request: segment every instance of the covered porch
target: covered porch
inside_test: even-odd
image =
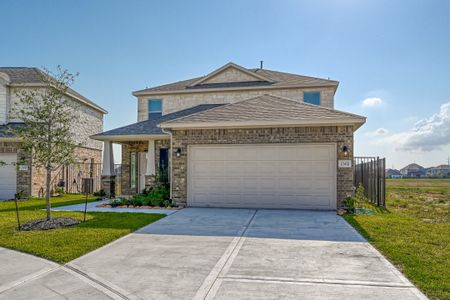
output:
[[[169,162],[170,138],[168,134],[162,134],[158,135],[148,135],[130,136],[125,135],[119,136],[97,137],[98,140],[102,140],[104,144],[103,149],[103,160],[101,178],[101,187],[106,193],[107,197],[113,197],[121,195],[131,195],[142,192],[146,188],[154,186],[156,182],[169,182]],[[113,145],[118,143],[121,147],[121,163],[115,165]],[[120,195],[116,195],[116,191],[120,191]]]

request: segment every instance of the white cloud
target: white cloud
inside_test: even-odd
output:
[[[450,144],[450,102],[441,105],[439,112],[426,119],[421,120],[416,123],[415,127],[410,130],[394,134],[386,138],[382,141],[383,143],[395,145],[394,147],[399,150],[405,150],[412,151],[410,150],[427,151],[438,150],[443,146]]]
[[[383,104],[383,100],[381,98],[375,97],[369,97],[371,98],[367,98],[362,101],[362,106],[365,107],[372,107],[381,106],[379,105]]]
[[[376,130],[372,132],[369,132],[365,135],[369,136],[373,136],[371,137],[378,136],[387,136],[385,135],[389,134],[389,130],[388,130],[384,128],[380,128],[376,129]]]

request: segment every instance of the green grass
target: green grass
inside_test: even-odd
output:
[[[61,263],[66,263],[82,255],[136,230],[165,216],[158,214],[128,213],[102,213],[96,212],[88,213],[86,222],[72,227],[61,229],[44,231],[18,232],[14,201],[0,202],[0,246],[32,254]],[[19,202],[21,224],[31,220],[45,218],[45,199],[32,199]],[[85,200],[84,196],[76,195],[66,195],[66,196],[52,198],[53,207],[81,203]],[[83,219],[83,212],[59,212],[52,212],[53,217],[72,217],[81,220]],[[88,201],[94,201],[95,197],[90,197]]]
[[[379,210],[376,215],[345,215],[344,218],[352,225],[393,263],[415,284],[432,299],[450,299],[450,179],[438,179],[428,180],[424,179],[408,180],[387,180],[387,210]]]

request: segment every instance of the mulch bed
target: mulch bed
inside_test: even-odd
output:
[[[130,206],[122,205],[121,205],[113,207],[109,204],[98,204],[100,205],[96,205],[96,207],[109,208],[127,208],[146,209],[163,209],[172,210],[176,210],[180,209],[176,207],[168,207],[150,206],[145,205],[139,206],[135,206],[129,205]]]
[[[22,225],[21,226],[21,230],[27,231],[40,230],[48,230],[68,227],[76,225],[80,223],[80,221],[76,219],[68,217],[59,217],[49,221],[46,219],[41,219],[30,221]]]

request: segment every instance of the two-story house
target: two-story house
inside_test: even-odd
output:
[[[20,148],[20,139],[12,134],[11,127],[23,126],[22,120],[15,119],[11,112],[18,103],[17,93],[24,89],[33,89],[46,88],[43,79],[44,73],[37,68],[19,67],[0,67],[0,161],[7,164],[0,167],[0,199],[12,199],[17,191],[24,191],[26,196],[42,194],[45,187],[45,173],[37,168],[33,168],[30,156]],[[75,151],[76,159],[81,162],[101,162],[102,142],[90,139],[90,135],[103,130],[103,118],[107,111],[72,89],[68,89],[66,97],[79,106],[76,125],[72,129],[74,139],[78,146]],[[20,166],[16,165],[16,161],[20,161]]]
[[[338,85],[337,81],[323,79],[263,69],[247,69],[230,62],[208,75],[133,92],[138,102],[138,122],[130,125],[98,134],[92,138],[104,141],[103,187],[111,194],[114,179],[111,143],[122,143],[122,169],[121,188],[123,194],[133,194],[152,184],[154,174],[168,174],[173,202],[182,206],[217,207],[299,208],[310,209],[336,209],[342,200],[353,193],[353,174],[352,165],[354,132],[365,122],[365,117],[334,109],[334,98]]]
[[[413,164],[410,164],[401,169],[400,170],[401,175],[406,178],[417,178],[424,177],[426,172],[424,167],[421,166],[415,163],[411,163]]]

